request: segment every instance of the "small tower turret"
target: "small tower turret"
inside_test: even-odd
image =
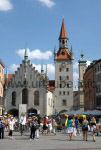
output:
[[[71,44],[71,46],[70,55],[72,60],[74,60],[74,54],[73,49]]]
[[[25,48],[24,61],[27,62],[28,60],[28,54],[27,43],[26,44]]]

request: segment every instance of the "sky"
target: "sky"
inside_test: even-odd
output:
[[[55,74],[54,64],[53,53],[55,45],[58,52],[59,46],[59,42],[58,40],[60,32],[62,22],[62,18],[64,17],[67,33],[69,39],[68,44],[69,50],[72,44],[74,55],[74,71],[73,75],[74,79],[74,86],[77,86],[78,76],[78,61],[80,57],[81,52],[83,51],[86,59],[87,59],[87,64],[90,64],[91,61],[96,60],[101,58],[101,0],[0,0],[0,58],[8,69],[8,73],[14,73],[21,62],[24,58],[24,51],[27,41],[27,46],[29,54],[29,58],[38,71],[40,72],[41,64],[43,59],[44,66],[44,70],[47,63],[48,69],[48,75],[50,79],[54,79],[54,72]]]

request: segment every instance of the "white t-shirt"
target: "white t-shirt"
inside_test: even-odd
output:
[[[19,122],[20,123],[23,125],[27,124],[26,123],[26,117],[21,116]]]
[[[9,122],[9,128],[10,130],[14,130],[14,124],[15,124],[13,120]]]

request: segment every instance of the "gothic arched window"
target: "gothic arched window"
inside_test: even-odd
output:
[[[12,93],[12,103],[11,101],[12,106],[16,106],[16,92],[14,90]]]
[[[34,105],[40,106],[39,105],[39,91],[35,91],[34,94]]]
[[[28,104],[28,96],[29,94],[28,89],[24,88],[22,91],[22,104]]]

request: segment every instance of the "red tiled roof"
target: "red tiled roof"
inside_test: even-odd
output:
[[[63,18],[61,29],[59,39],[68,39],[67,32],[66,34],[66,29],[64,21],[64,20]]]
[[[48,89],[49,91],[54,89],[55,87],[55,80],[49,80],[48,85]]]
[[[14,74],[8,74],[8,82],[13,78]],[[6,74],[4,74],[4,82],[6,78]]]
[[[60,48],[58,52],[57,53],[57,58],[55,59],[71,59],[70,53],[68,49],[66,48]]]

